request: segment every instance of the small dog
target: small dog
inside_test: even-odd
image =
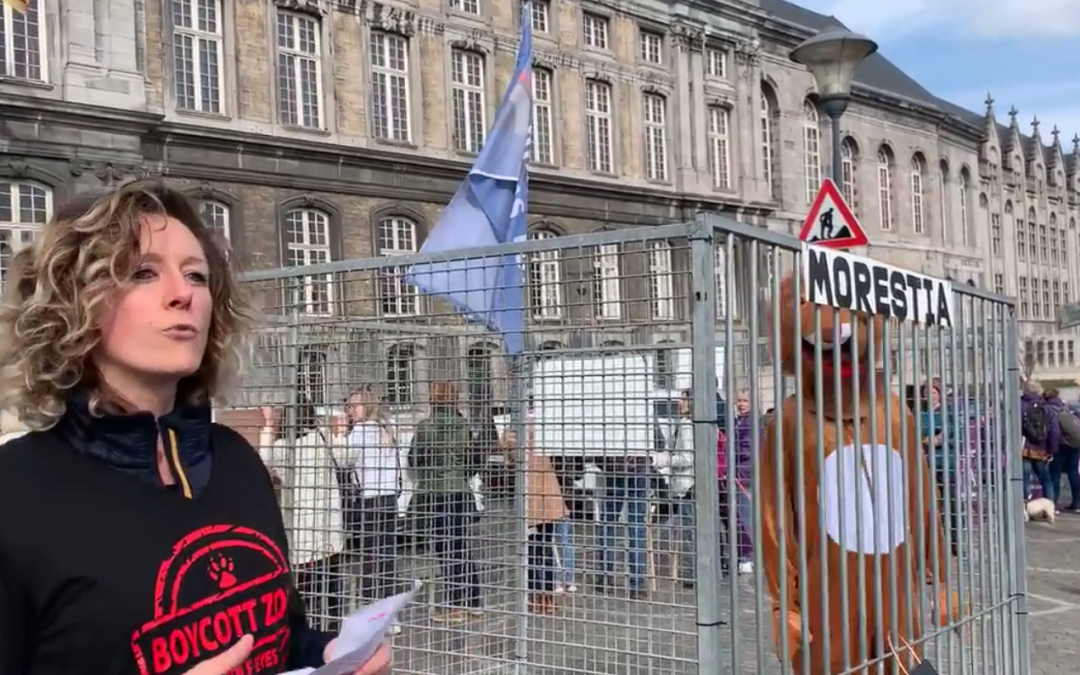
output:
[[[1056,519],[1056,504],[1048,498],[1038,498],[1027,501],[1024,506],[1024,523],[1033,520],[1043,520],[1053,524]]]

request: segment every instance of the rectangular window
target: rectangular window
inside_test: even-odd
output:
[[[221,21],[221,6],[219,0],[172,0],[172,6],[175,95],[177,109],[216,114],[221,114],[221,95],[223,32]]]
[[[994,274],[994,292],[1001,295],[1005,295],[1004,274]]]
[[[656,94],[644,94],[645,160],[646,177],[651,180],[664,181],[668,180],[667,165],[666,136],[666,101],[664,97]]]
[[[603,50],[608,50],[609,32],[609,20],[605,17],[589,13],[583,13],[583,39],[585,46]]]
[[[658,65],[663,62],[663,39],[662,35],[649,31],[641,31],[639,38],[639,53],[641,60],[649,63]]]
[[[394,141],[409,142],[411,138],[410,121],[408,40],[404,36],[374,31],[371,35],[372,100],[372,133],[377,138]]]
[[[618,244],[606,244],[598,247],[598,252],[594,259],[593,296],[596,314],[603,319],[613,320],[621,318],[621,299],[620,276],[620,248]]]
[[[1043,314],[1044,318],[1049,319],[1053,317],[1053,314],[1051,302],[1051,293],[1049,280],[1043,278],[1042,283],[1042,292]]]
[[[485,86],[485,64],[483,56],[474,52],[458,49],[452,51],[452,77],[453,140],[455,149],[464,152],[479,153],[484,142],[486,131]]]
[[[992,239],[991,244],[992,254],[996,257],[1000,257],[1002,254],[1002,236],[1001,219],[1000,215],[995,213],[991,215],[991,231]]]
[[[1016,220],[1017,244],[1017,256],[1018,260],[1026,260],[1027,256],[1027,249],[1025,232],[1026,232],[1024,221],[1020,220]],[[1032,249],[1032,253],[1034,254],[1034,249]]]
[[[1074,348],[1074,341],[1069,339],[1066,343],[1067,353],[1067,362],[1070,367],[1076,365],[1075,355]]]
[[[730,110],[719,106],[709,107],[709,133],[708,137],[709,165],[710,173],[714,187],[725,189],[731,189],[730,150]]]
[[[555,164],[553,134],[553,127],[552,72],[545,69],[534,68],[533,75],[533,124],[532,161],[543,164]]]
[[[705,55],[705,65],[706,75],[710,77],[723,78],[727,78],[727,54],[724,50],[713,48],[707,48]]]
[[[593,171],[610,174],[614,172],[613,167],[612,92],[608,83],[597,80],[587,80],[586,85],[586,134],[588,146],[587,152],[589,169]]]
[[[24,13],[17,12],[6,2],[0,4],[0,42],[3,48],[0,52],[0,76],[40,82],[45,82],[47,75],[45,60],[44,12],[40,9],[45,0],[30,0],[27,9]]]
[[[285,125],[319,129],[323,127],[321,47],[321,26],[319,21],[306,15],[279,11],[277,17],[277,66],[279,121]]]
[[[1020,304],[1020,318],[1028,318],[1030,315],[1030,296],[1029,292],[1028,281],[1026,277],[1020,277],[1018,281]]]
[[[649,251],[649,274],[651,309],[652,318],[658,320],[674,320],[674,298],[672,260],[672,252],[670,244],[663,242],[654,242]]]
[[[470,14],[479,15],[480,13],[480,0],[449,0],[450,9]]]
[[[531,0],[530,8],[531,16],[531,27],[534,32],[539,33],[550,33],[550,3],[546,0]]]

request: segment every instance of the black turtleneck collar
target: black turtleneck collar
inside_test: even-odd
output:
[[[211,416],[209,404],[181,406],[157,419],[149,412],[92,415],[89,410],[89,394],[78,390],[69,397],[66,412],[54,429],[79,451],[102,461],[120,471],[134,475],[156,486],[162,486],[157,464],[157,443],[160,438],[170,465],[177,480],[177,489],[187,497],[197,496],[209,480],[212,458],[210,438]]]

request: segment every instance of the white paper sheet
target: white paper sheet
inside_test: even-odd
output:
[[[412,601],[422,583],[414,582],[413,590],[381,600],[363,608],[346,618],[330,656],[332,660],[317,669],[308,668],[291,671],[282,675],[351,675],[361,668],[373,655],[381,644],[385,641],[387,632],[399,612]]]

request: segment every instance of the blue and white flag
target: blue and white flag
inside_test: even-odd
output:
[[[444,210],[421,249],[422,253],[441,253],[525,241],[527,234],[528,189],[528,159],[531,151],[533,102],[531,12],[528,1],[522,7],[522,36],[514,74],[495,117],[494,124],[475,163],[450,203]],[[475,320],[502,334],[508,354],[520,354],[524,349],[524,289],[523,268],[516,254],[412,265],[405,278],[425,293],[443,298]]]

